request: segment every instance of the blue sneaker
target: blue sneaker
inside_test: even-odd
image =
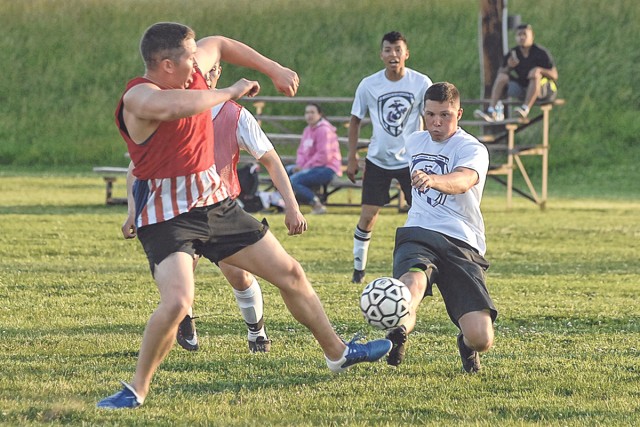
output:
[[[103,399],[95,405],[99,408],[108,409],[117,409],[136,408],[143,403],[131,386],[123,381],[121,381],[124,387],[123,390]]]
[[[332,361],[326,358],[327,365],[332,372],[337,373],[342,372],[351,366],[358,363],[365,362],[374,362],[385,356],[392,349],[392,342],[387,339],[374,340],[364,344],[360,344],[356,342],[361,338],[358,334],[347,344],[347,350],[345,355],[337,361]]]

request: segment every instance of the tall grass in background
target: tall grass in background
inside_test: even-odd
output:
[[[296,0],[249,1],[237,0],[175,2],[171,0],[67,0],[30,0],[22,2],[3,0],[0,10],[3,82],[0,96],[0,166],[18,168],[86,170],[96,164],[125,165],[124,148],[113,123],[113,109],[127,79],[144,72],[137,48],[141,33],[153,22],[168,20],[188,23],[201,36],[221,33],[245,42],[297,71],[303,80],[298,94],[305,96],[352,96],[361,78],[381,68],[378,51],[382,33],[397,29],[407,34],[412,55],[407,65],[428,74],[435,81],[447,80],[456,83],[466,99],[480,96],[478,29],[479,0],[408,0],[398,3],[374,0],[300,2]],[[534,25],[538,42],[551,50],[560,71],[560,93],[568,104],[553,111],[550,188],[556,194],[638,197],[637,184],[628,176],[637,174],[634,159],[640,158],[640,121],[635,119],[640,108],[640,90],[637,77],[640,51],[633,48],[640,19],[640,3],[633,0],[598,1],[510,0],[509,11]],[[243,76],[260,79],[265,95],[275,95],[275,89],[264,77],[248,70],[229,66],[224,69],[222,84],[229,84]]]

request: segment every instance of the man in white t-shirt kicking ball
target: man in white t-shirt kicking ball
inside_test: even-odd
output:
[[[474,137],[457,126],[463,112],[458,91],[450,82],[434,83],[426,92],[424,118],[426,131],[416,132],[406,141],[410,160],[413,200],[406,223],[396,231],[393,259],[393,276],[406,284],[412,295],[409,319],[405,325],[390,330],[386,337],[392,341],[393,346],[387,357],[387,363],[396,367],[403,361],[408,334],[416,327],[416,312],[424,297],[432,295],[432,285],[436,284],[451,320],[460,331],[456,340],[464,371],[474,373],[481,369],[479,353],[491,348],[494,337],[493,323],[498,314],[485,283],[485,272],[490,265],[484,257],[486,249],[485,229],[480,207],[489,162],[488,149]]]
[[[352,283],[363,283],[367,261],[368,251],[373,229],[381,208],[390,201],[389,189],[392,180],[397,179],[408,204],[411,204],[411,188],[409,172],[409,160],[405,146],[406,139],[411,133],[422,129],[421,117],[424,93],[432,83],[429,77],[404,66],[409,56],[409,49],[406,39],[400,32],[392,31],[382,37],[380,57],[384,64],[385,68],[363,79],[357,89],[352,107],[349,128],[349,143],[347,176],[354,183],[359,169],[357,147],[361,122],[368,112],[373,128],[372,135],[366,157],[362,188],[361,213],[354,235],[354,268]]]

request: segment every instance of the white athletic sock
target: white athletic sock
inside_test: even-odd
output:
[[[349,348],[347,347],[343,353],[343,355],[338,360],[334,361],[330,360],[325,354],[325,358],[327,365],[332,372],[337,373],[344,371],[344,370],[341,366],[345,363],[346,359],[346,355],[348,354]]]
[[[371,231],[368,232],[361,230],[357,225],[354,234],[354,245],[353,249],[354,263],[354,269],[359,270],[365,270],[367,262],[368,250],[372,233]]]
[[[263,312],[263,299],[260,285],[254,277],[253,281],[250,287],[243,291],[233,290],[237,303],[243,318],[248,327],[248,340],[255,341],[258,336],[262,336],[266,338],[266,334],[264,329]]]

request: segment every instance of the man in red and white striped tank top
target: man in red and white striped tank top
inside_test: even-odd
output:
[[[216,263],[222,261],[262,277],[277,286],[292,316],[310,330],[322,348],[328,367],[338,373],[357,363],[377,361],[391,350],[391,342],[385,339],[359,344],[356,340],[346,343],[336,334],[300,264],[288,254],[269,230],[266,222],[261,223],[228,198],[215,170],[213,151],[214,140],[209,110],[216,104],[246,95],[256,95],[260,89],[258,83],[242,79],[226,89],[208,90],[201,70],[209,70],[219,60],[253,68],[268,75],[280,91],[291,97],[297,92],[298,78],[296,73],[265,57],[242,43],[218,36],[195,41],[195,34],[189,27],[175,23],[159,23],[147,28],[139,46],[145,65],[145,75],[129,82],[116,111],[116,123],[129,148],[138,184],[134,190],[139,239],[145,251],[160,294],[160,302],[146,326],[133,380],[120,391],[98,402],[97,407],[108,409],[136,408],[142,404],[148,393],[153,374],[172,347],[179,324],[192,305],[195,291],[193,265],[195,256],[203,256]]]

